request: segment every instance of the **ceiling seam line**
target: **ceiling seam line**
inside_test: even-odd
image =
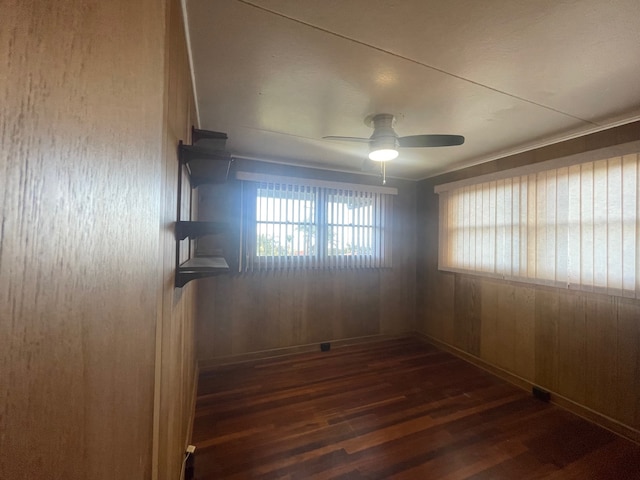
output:
[[[599,124],[582,118],[577,116],[531,100],[498,89],[446,71],[437,67],[430,65],[421,62],[404,56],[344,35],[303,21],[266,8],[246,0],[235,0],[238,2],[246,5],[297,23],[327,34],[355,43],[415,64],[452,77],[460,80],[489,90],[533,105],[595,126],[599,126]]]

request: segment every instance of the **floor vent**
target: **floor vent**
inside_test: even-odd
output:
[[[533,385],[532,392],[533,396],[540,400],[545,402],[549,402],[550,400],[550,392],[544,390],[538,387],[534,386]]]

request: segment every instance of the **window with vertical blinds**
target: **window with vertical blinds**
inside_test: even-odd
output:
[[[243,213],[241,230],[240,271],[254,271],[280,269],[327,268],[382,268],[391,266],[391,239],[390,226],[392,206],[392,195],[398,192],[390,188],[288,178],[239,172],[237,176],[242,182]]]
[[[583,156],[558,161],[555,167],[532,172],[537,167],[512,171],[511,176],[500,178],[483,178],[473,183],[467,181],[435,187],[440,199],[439,222],[439,269],[482,274],[503,278],[636,298],[640,297],[640,156],[637,152],[586,161]],[[622,150],[639,149],[634,144]]]

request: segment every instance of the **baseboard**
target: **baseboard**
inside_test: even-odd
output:
[[[194,376],[192,386],[191,405],[190,416],[190,420],[189,424],[187,428],[187,435],[186,437],[185,450],[187,445],[191,443],[193,434],[193,427],[195,419],[195,415],[197,399],[198,384],[199,378],[199,365],[196,363],[194,370]]]
[[[409,336],[413,336],[413,332],[406,332],[408,333],[394,335],[382,334],[333,340],[324,340],[321,342],[280,348],[220,357],[199,361],[199,366],[200,372],[205,372],[209,369],[222,365],[245,362],[249,361],[294,354],[320,351],[320,343],[331,342],[331,349],[338,348],[365,343],[370,343],[399,338],[405,338]]]
[[[555,392],[550,391],[551,397],[551,403],[556,405],[631,441],[640,444],[640,431],[578,403]],[[536,384],[503,369],[495,366],[485,361],[458,348],[419,332],[414,332],[415,337],[440,349],[448,352],[506,381],[530,393],[534,386],[547,390],[546,388]]]

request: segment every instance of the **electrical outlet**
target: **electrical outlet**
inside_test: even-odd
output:
[[[196,447],[193,445],[188,445],[186,449],[186,453],[191,454],[193,454],[195,451]]]

